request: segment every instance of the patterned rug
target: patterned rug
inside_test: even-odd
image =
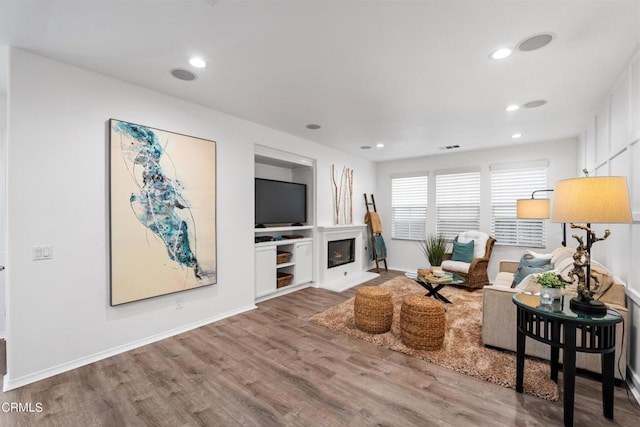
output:
[[[484,347],[481,341],[482,291],[471,292],[451,286],[445,288],[440,292],[454,304],[446,304],[446,330],[443,349],[434,351],[416,350],[405,346],[401,341],[399,323],[401,302],[404,296],[413,293],[425,294],[425,290],[413,281],[404,277],[397,277],[379,285],[390,289],[394,303],[394,316],[391,332],[376,335],[363,332],[356,328],[353,315],[354,297],[312,317],[310,321],[342,333],[413,356],[446,368],[505,387],[515,389],[516,369],[515,353]],[[527,357],[525,361],[525,373],[524,392],[543,399],[554,401],[558,400],[558,386],[549,379],[550,369],[548,362]]]

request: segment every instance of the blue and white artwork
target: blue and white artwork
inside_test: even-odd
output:
[[[110,187],[111,229],[111,306],[216,283],[216,267],[215,142],[122,121],[110,119]]]

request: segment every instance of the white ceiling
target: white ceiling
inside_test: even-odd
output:
[[[453,1],[372,1],[114,0],[1,0],[0,5],[0,44],[11,45],[179,97],[375,161],[439,153],[442,146],[459,144],[459,151],[511,145],[514,131],[524,134],[517,144],[576,136],[587,125],[640,41],[640,0],[624,1]],[[523,39],[542,32],[554,33],[554,42],[534,52],[518,52],[499,62],[487,57],[497,47],[514,47]],[[540,98],[549,101],[544,107],[507,113],[502,108],[511,103],[521,104]],[[195,81],[183,82],[169,75],[172,68],[187,68],[199,74]],[[211,65],[203,70],[191,69],[186,60],[195,53],[205,57]],[[360,150],[359,146],[385,143],[385,149]],[[305,129],[310,122],[322,125],[320,130]]]

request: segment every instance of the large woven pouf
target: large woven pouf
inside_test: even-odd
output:
[[[436,350],[442,348],[444,339],[445,327],[445,311],[443,303],[433,298],[427,297],[421,294],[413,294],[405,297],[401,306],[400,321],[401,336],[403,343],[409,347],[422,350]]]
[[[357,328],[364,332],[376,334],[387,332],[391,328],[393,316],[393,303],[391,294],[388,289],[377,286],[363,286],[357,289],[354,305],[354,319]]]

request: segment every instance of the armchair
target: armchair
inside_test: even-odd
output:
[[[485,233],[478,231],[468,231],[459,234],[454,240],[463,243],[467,243],[474,240],[474,252],[472,261],[468,263],[461,261],[455,261],[451,260],[453,253],[449,253],[445,255],[445,260],[442,264],[442,270],[464,277],[465,281],[462,285],[472,289],[477,289],[489,284],[489,280],[487,270],[491,254],[496,240]]]

